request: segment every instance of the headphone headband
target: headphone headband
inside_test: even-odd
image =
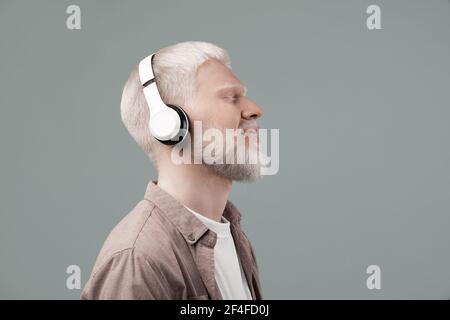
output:
[[[153,56],[156,54],[152,54],[141,60],[139,67],[139,72],[140,80],[143,85],[147,82],[148,82],[154,79],[154,76],[152,64]]]
[[[155,54],[152,54],[142,60],[139,64],[139,74],[141,85],[142,83],[144,93],[151,116],[163,110],[166,106],[162,100],[159,92],[157,88],[152,65],[152,61]],[[150,101],[152,102],[152,106],[150,108]]]

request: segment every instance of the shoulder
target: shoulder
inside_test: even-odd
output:
[[[174,250],[174,245],[177,241],[177,234],[172,225],[166,221],[159,208],[149,201],[143,200],[137,204],[135,208],[116,225],[107,238],[98,256],[91,274],[82,293],[82,299],[101,299],[105,298],[112,299],[119,298],[123,299],[146,298],[167,298],[173,295],[171,287],[175,282],[175,286],[182,287],[182,277],[177,267],[177,262]],[[160,279],[172,278],[172,284],[166,283]]]
[[[173,227],[165,221],[164,217],[161,213],[159,208],[152,203],[146,200],[142,200],[115,226],[106,239],[98,256],[91,274],[95,274],[103,266],[110,263],[115,260],[122,260],[131,257],[130,252],[133,252],[133,258],[145,261],[159,262],[157,260],[166,260],[174,234]]]

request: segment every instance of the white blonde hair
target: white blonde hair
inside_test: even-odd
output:
[[[181,107],[190,106],[193,100],[196,90],[196,74],[198,67],[208,59],[216,59],[231,69],[231,64],[229,55],[225,50],[211,43],[195,41],[189,41],[175,44],[162,49],[157,52],[153,60],[153,68],[157,84],[161,97],[166,104],[174,104]],[[141,148],[154,162],[155,160],[153,153],[154,145],[158,143],[151,135],[148,127],[149,119],[149,112],[142,88],[139,78],[138,65],[136,65],[130,75],[123,88],[121,103],[120,108],[122,121],[130,134]]]

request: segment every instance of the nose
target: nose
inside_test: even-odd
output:
[[[244,105],[242,112],[242,118],[248,120],[255,120],[261,117],[263,113],[262,109],[254,102],[249,99],[248,98],[246,102]]]

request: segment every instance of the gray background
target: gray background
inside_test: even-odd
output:
[[[255,184],[235,184],[231,197],[243,213],[243,227],[253,243],[260,268],[264,299],[332,299],[450,298],[450,149],[450,6],[449,1],[160,1],[2,1],[0,5],[0,144],[1,148],[0,185],[0,298],[78,299],[81,290],[66,290],[66,267],[73,263],[81,266],[83,286],[88,277],[99,249],[110,230],[142,197],[148,181],[155,177],[155,170],[121,124],[119,110],[121,90],[131,68],[146,54],[179,41],[201,40],[215,42],[229,51],[235,72],[249,88],[249,95],[264,108],[263,128],[280,128],[280,172]],[[366,7],[371,4],[381,5],[382,30],[370,31],[366,28]],[[81,5],[82,30],[66,30],[66,7],[71,4]],[[378,264],[382,271],[382,290],[366,289],[366,266]]]

